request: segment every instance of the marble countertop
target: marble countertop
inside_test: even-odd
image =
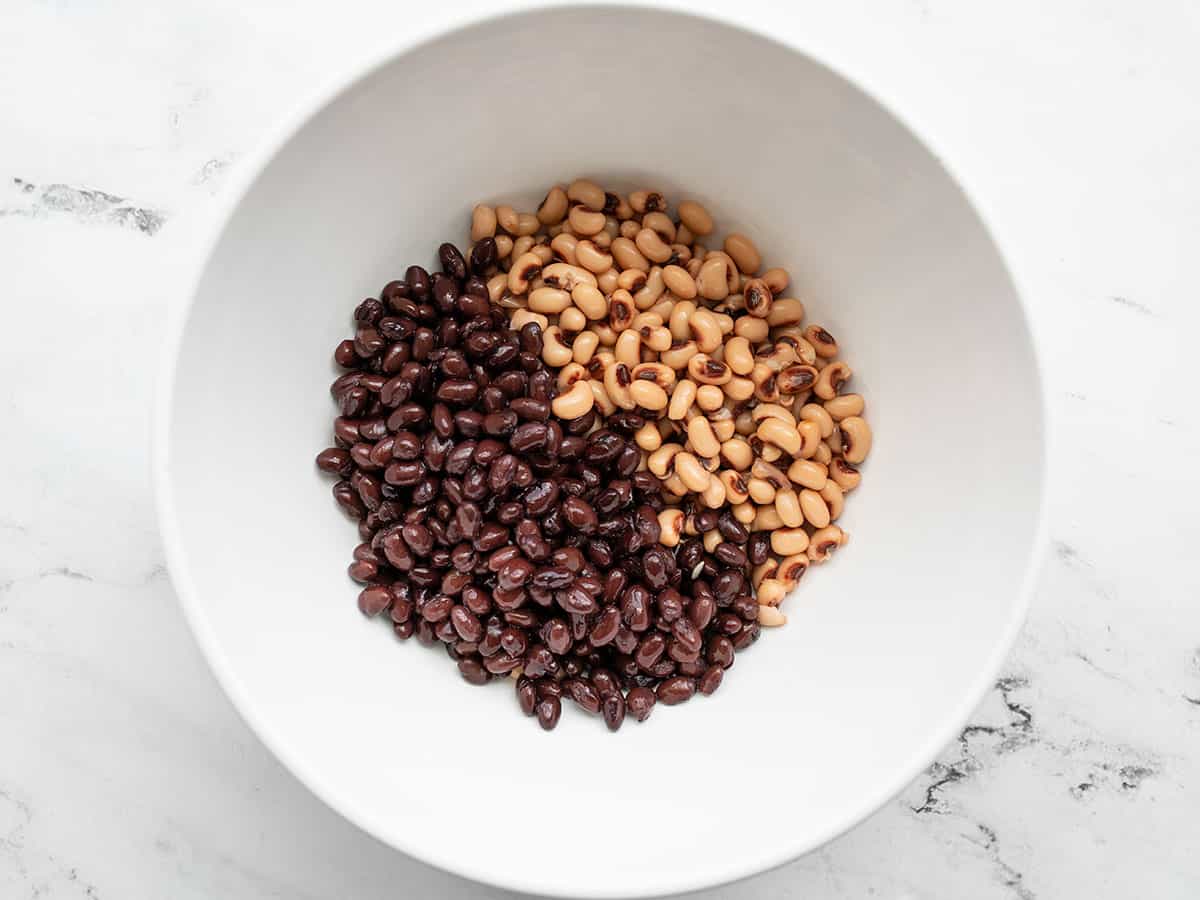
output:
[[[375,843],[323,806],[276,763],[238,718],[210,675],[183,621],[165,572],[152,506],[146,446],[154,364],[196,222],[215,202],[229,173],[285,109],[410,27],[415,17],[452,21],[487,4],[285,3],[195,0],[100,5],[69,0],[9,0],[0,15],[0,407],[5,425],[0,468],[0,897],[72,899],[511,897],[433,870]],[[1200,576],[1196,565],[1200,416],[1196,402],[1200,215],[1200,8],[1184,0],[1124,4],[1110,0],[853,0],[838,5],[802,0],[790,14],[810,18],[811,49],[899,111],[962,179],[990,221],[1032,306],[1044,359],[1054,437],[1049,500],[1052,545],[1024,632],[993,690],[933,766],[876,815],[825,848],[768,875],[706,893],[704,898],[1180,898],[1200,895],[1196,810],[1200,807]],[[747,20],[770,20],[766,4],[739,3]]]

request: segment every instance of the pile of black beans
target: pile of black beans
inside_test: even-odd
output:
[[[564,423],[550,415],[556,377],[541,360],[541,332],[536,322],[512,332],[505,311],[491,305],[483,275],[491,266],[484,240],[469,263],[452,243],[438,248],[442,271],[432,275],[418,265],[357,306],[355,338],[339,343],[334,358],[346,371],[330,388],[341,414],[334,421],[335,445],[317,455],[318,467],[341,478],[332,490],[342,509],[358,522],[360,538],[348,574],[363,585],[357,604],[366,616],[388,615],[396,637],[444,646],[465,680],[476,685],[513,674],[520,708],[548,730],[557,725],[564,696],[617,730],[628,714],[643,722],[658,701],[670,705],[716,691],[737,650],[758,639],[757,603],[750,595],[749,566],[766,551],[728,511],[690,510],[698,534],[718,528],[726,540],[710,556],[697,536],[669,549],[659,543],[660,482],[640,467],[641,453],[631,436],[645,421],[636,411],[616,413],[598,426],[596,410]]]

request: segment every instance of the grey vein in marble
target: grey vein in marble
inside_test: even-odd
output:
[[[58,213],[72,215],[79,221],[97,223],[108,223],[135,230],[147,236],[154,236],[166,222],[166,215],[161,211],[133,204],[123,197],[98,190],[57,183],[40,186],[15,176],[11,182],[12,199],[0,202],[0,216],[11,215],[37,217]]]

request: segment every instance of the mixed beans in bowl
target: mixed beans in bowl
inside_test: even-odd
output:
[[[622,195],[582,178],[550,189],[535,211],[477,204],[469,215],[469,242],[441,242],[434,272],[416,263],[354,309],[354,333],[335,348],[333,445],[316,456],[319,468],[337,478],[333,497],[359,527],[348,575],[360,584],[360,612],[389,622],[396,637],[442,648],[472,685],[508,678],[522,712],[553,730],[567,700],[617,731],[628,717],[644,722],[658,704],[673,705],[717,691],[738,653],[787,620],[781,606],[811,567],[827,561],[850,537],[837,523],[873,443],[863,397],[848,388],[853,373],[834,334],[807,320],[803,301],[789,293],[790,273],[765,264],[752,237],[736,232],[720,236],[706,207],[687,198],[672,206],[661,192],[647,188]]]

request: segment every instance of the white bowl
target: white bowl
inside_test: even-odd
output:
[[[1041,383],[1023,308],[992,238],[953,178],[906,128],[868,96],[798,50],[720,23],[663,11],[575,7],[495,18],[398,51],[292,124],[247,170],[204,266],[168,364],[157,422],[156,472],[160,518],[173,579],[203,651],[241,714],[288,768],[328,804],[381,840],[443,869],[512,889],[571,897],[646,896],[707,886],[759,872],[814,848],[859,821],[909,782],[953,736],[995,676],[1022,619],[1040,539],[1044,440]],[[814,320],[840,337],[876,433],[875,449],[843,520],[854,539],[832,564],[813,571],[784,606],[791,620],[739,656],[719,692],[611,733],[572,709],[550,735],[519,714],[510,686],[468,687],[442,652],[395,641],[387,628],[358,614],[346,567],[357,538],[312,460],[330,442],[332,347],[350,332],[352,307],[414,261],[431,265],[440,240],[463,240],[472,202],[505,199],[531,210],[549,185],[584,173],[624,189],[648,185],[705,202],[723,229],[749,232],[771,264],[787,267]]]

